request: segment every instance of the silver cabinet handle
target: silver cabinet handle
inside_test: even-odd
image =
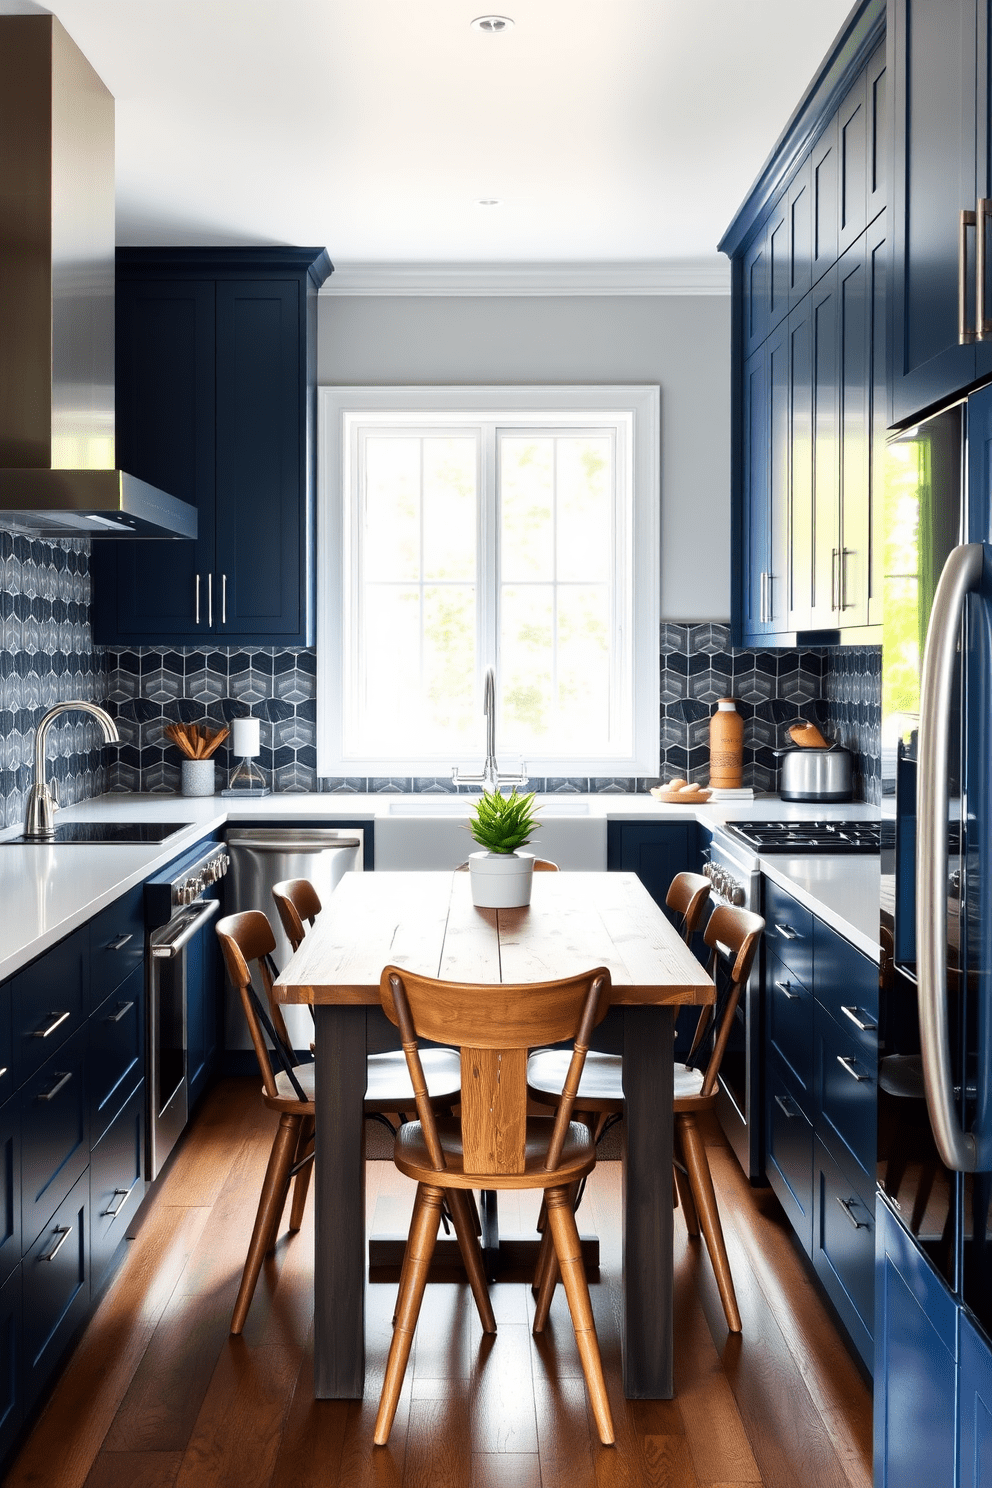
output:
[[[768,601],[769,579],[769,575],[767,571],[762,571],[760,575],[760,623],[768,623],[770,620],[770,609]]]
[[[227,620],[227,577],[226,573],[222,573],[221,578],[221,624],[226,626]]]
[[[839,551],[839,583],[838,608],[843,611],[848,607],[846,598],[847,590],[847,558],[854,551],[843,546]]]
[[[796,1112],[792,1108],[787,1098],[777,1095],[773,1098],[788,1120],[794,1119]]]
[[[853,1207],[857,1201],[853,1197],[846,1200],[836,1195],[836,1201],[848,1218],[855,1229],[868,1228],[867,1223],[859,1221],[852,1212]]]
[[[981,342],[992,337],[992,323],[986,318],[986,272],[988,223],[992,213],[992,199],[980,198],[977,203],[976,220],[976,317],[975,340]]]
[[[841,1010],[855,1025],[861,1031],[874,1031],[877,1027],[876,1023],[869,1021],[863,1021],[856,1006],[850,1006],[842,1005]]]
[[[800,938],[799,933],[789,925],[776,922],[774,926],[777,933],[787,940],[791,941]]]
[[[975,331],[968,328],[967,323],[967,227],[976,227],[976,212],[962,208],[959,219],[958,260],[958,336],[959,344],[972,344],[976,338]]]
[[[947,941],[946,914],[948,830],[948,731],[959,627],[967,594],[981,585],[984,562],[983,545],[976,543],[955,547],[948,557],[937,585],[927,633],[921,683],[917,784],[916,916],[918,945],[917,991],[925,1092],[936,1145],[948,1169],[974,1172],[977,1160],[976,1138],[962,1129],[955,1109],[946,979]]]
[[[50,1014],[52,1020],[44,1029],[37,1029],[32,1032],[32,1036],[36,1038],[44,1039],[49,1036],[72,1015],[69,1011],[58,1012],[53,1010]]]
[[[118,1188],[114,1190],[112,1199],[120,1199],[116,1206],[111,1205],[102,1212],[102,1216],[114,1218],[118,1216],[139,1181],[137,1178],[127,1190]]]
[[[839,557],[840,550],[837,548],[831,548],[831,611],[839,609],[838,594],[838,579]]]
[[[860,1083],[866,1081],[869,1077],[866,1075],[858,1072],[853,1059],[849,1056],[837,1055],[837,1061],[841,1066],[855,1081]]]
[[[107,1016],[106,1021],[113,1024],[119,1023],[123,1018],[134,1006],[133,1000],[119,1004],[116,1012]]]
[[[121,934],[113,941],[106,946],[106,950],[115,952],[120,950],[133,939],[133,934]]]
[[[208,617],[207,623],[209,628],[213,628],[213,574],[209,573],[207,577],[207,591],[208,597],[207,601]]]
[[[200,602],[201,588],[201,576],[198,571],[195,576],[195,623],[198,627],[201,622],[201,606]]]
[[[37,1100],[44,1102],[50,1102],[72,1079],[72,1071],[61,1074],[54,1085],[47,1092],[38,1094]]]
[[[52,1249],[39,1257],[39,1260],[50,1262],[54,1260],[58,1253],[69,1237],[73,1230],[73,1226],[66,1227],[56,1227],[54,1232],[58,1237]]]
[[[780,990],[788,1000],[799,1000],[800,994],[791,990],[791,984],[787,981],[776,981],[774,984],[775,989]]]

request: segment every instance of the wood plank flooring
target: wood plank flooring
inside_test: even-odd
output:
[[[492,1289],[499,1333],[484,1340],[467,1285],[454,1280],[431,1283],[389,1447],[372,1449],[372,1429],[388,1342],[396,1284],[374,1283],[368,1289],[368,1380],[362,1402],[315,1402],[312,1397],[312,1211],[298,1236],[282,1238],[263,1272],[243,1338],[230,1339],[228,1328],[273,1128],[253,1080],[229,1081],[212,1090],[155,1196],[147,1202],[139,1232],[42,1415],[4,1481],[8,1488],[329,1488],[771,1488],[871,1488],[871,1395],[833,1325],[771,1192],[751,1190],[715,1127],[707,1137],[745,1332],[729,1337],[708,1259],[676,1216],[675,1401],[626,1402],[620,1384],[618,1325],[620,1314],[619,1163],[603,1161],[592,1175],[579,1226],[600,1234],[603,1267],[592,1291],[617,1433],[616,1448],[601,1448],[591,1424],[580,1367],[560,1287],[545,1337],[532,1338],[533,1300],[525,1282],[501,1282]],[[413,1191],[389,1162],[368,1164],[368,1212],[374,1230],[404,1229]],[[530,1196],[509,1195],[500,1210],[503,1232],[531,1226]]]

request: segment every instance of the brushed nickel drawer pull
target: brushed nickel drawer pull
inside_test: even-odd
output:
[[[73,1230],[73,1226],[66,1227],[56,1227],[55,1234],[59,1237],[51,1250],[38,1258],[43,1261],[53,1261]]]
[[[776,981],[773,986],[782,992],[785,997],[789,1000],[800,1000],[800,994],[790,990],[792,984],[787,981]]]
[[[843,1211],[855,1229],[868,1228],[867,1222],[862,1222],[858,1220],[852,1212],[853,1205],[858,1201],[854,1198],[844,1199],[836,1195],[836,1201]]]
[[[41,1102],[50,1102],[72,1079],[72,1072],[65,1072],[60,1075],[55,1084],[50,1090],[45,1093],[40,1093],[37,1098]]]
[[[115,952],[119,951],[133,939],[133,933],[129,933],[120,935],[106,946],[106,950]]]
[[[201,576],[198,571],[195,576],[195,625],[199,626],[201,622]]]
[[[850,1006],[842,1005],[841,1010],[855,1025],[861,1031],[875,1031],[877,1027],[876,1023],[869,1021],[863,1021],[859,1014],[858,1006]]]
[[[221,621],[222,625],[227,625],[227,577],[226,573],[222,573],[222,590],[221,613]]]
[[[787,1099],[777,1095],[773,1098],[788,1120],[794,1119],[796,1113]]]
[[[67,1011],[59,1012],[54,1010],[49,1014],[53,1021],[48,1026],[43,1029],[38,1029],[33,1031],[32,1036],[41,1039],[47,1038],[52,1033],[71,1016],[71,1012]]]
[[[798,932],[788,925],[776,922],[774,926],[777,933],[787,940],[791,941],[801,938]]]
[[[107,1016],[106,1021],[113,1024],[119,1023],[127,1013],[135,1005],[133,1001],[123,1002],[117,1005],[117,1011]]]
[[[116,1188],[113,1192],[113,1198],[120,1199],[115,1207],[109,1207],[102,1212],[102,1217],[107,1217],[116,1218],[119,1214],[139,1181],[139,1179],[135,1179],[134,1183],[127,1189]]]
[[[867,1080],[868,1076],[858,1072],[851,1057],[838,1055],[837,1061],[845,1071],[856,1081],[860,1083]]]
[[[213,629],[213,574],[208,572],[207,585],[208,594],[207,599],[207,623],[209,628]]]

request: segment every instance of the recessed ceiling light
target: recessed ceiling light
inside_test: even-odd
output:
[[[478,199],[477,204],[482,207],[497,207],[501,205],[501,200],[492,198],[490,199]]]
[[[491,14],[477,17],[471,21],[472,28],[491,35],[499,34],[513,27],[514,21],[506,16]]]

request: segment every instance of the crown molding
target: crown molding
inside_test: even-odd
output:
[[[714,254],[713,258],[680,261],[559,263],[397,262],[336,262],[334,273],[321,291],[321,295],[380,296],[593,296],[730,295],[730,267],[727,260]]]

